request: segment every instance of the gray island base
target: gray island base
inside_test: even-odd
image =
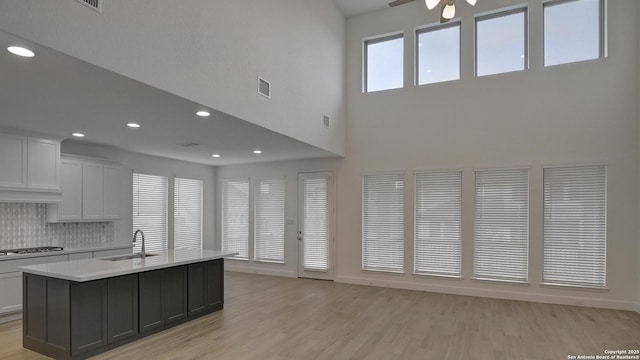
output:
[[[115,261],[92,259],[28,266],[20,268],[23,273],[23,347],[56,359],[84,359],[221,309],[224,301],[224,257],[234,254],[208,250],[169,250],[144,259],[135,259]]]

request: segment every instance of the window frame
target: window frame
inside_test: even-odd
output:
[[[173,236],[173,248],[176,249],[176,228],[177,228],[176,224],[177,210],[176,201],[178,197],[177,186],[179,180],[195,181],[199,182],[200,188],[200,207],[199,211],[200,219],[200,227],[199,231],[200,235],[200,249],[204,249],[204,213],[203,215],[204,207],[204,181],[201,179],[193,177],[185,177],[173,176],[173,196],[174,200],[173,207],[173,229],[174,227]]]
[[[577,288],[595,291],[607,291],[608,269],[608,248],[609,244],[608,233],[608,201],[609,167],[607,163],[573,163],[575,164],[557,165],[549,165],[543,166],[543,182],[542,195],[543,199],[542,208],[543,213],[542,226],[542,257],[541,261],[542,277],[541,285],[553,287]],[[603,255],[604,285],[597,285],[570,281],[566,282],[550,280],[545,279],[546,241],[545,236],[547,203],[546,198],[546,190],[545,173],[547,170],[562,169],[586,168],[604,167],[604,224],[603,228],[604,232],[604,251]]]
[[[531,169],[528,167],[501,167],[499,168],[478,168],[474,169],[474,204],[473,206],[474,210],[473,221],[474,225],[473,243],[473,280],[487,282],[491,282],[521,285],[530,285],[531,271],[530,267],[531,263],[531,253],[530,249],[531,245]],[[477,209],[478,191],[478,178],[477,174],[480,172],[505,171],[520,171],[527,171],[527,189],[526,193],[527,197],[527,217],[527,229],[526,233],[527,237],[526,254],[526,279],[521,280],[496,276],[492,277],[478,274],[476,269],[477,263],[476,259],[478,242],[477,239],[478,213]]]
[[[171,192],[172,176],[162,175],[152,173],[133,170],[131,179],[132,189],[132,197],[131,195],[132,203],[132,224],[132,234],[136,231],[134,218],[135,216],[133,209],[135,205],[133,187],[136,175],[151,176],[166,179],[166,184],[164,198],[165,211],[164,215],[165,219],[165,228],[164,230],[166,238],[166,248],[161,249],[160,251],[165,251],[173,249],[174,242],[170,235],[170,226],[169,222],[174,220],[169,216],[172,209],[169,202],[171,197]],[[135,250],[138,244],[142,244],[141,238],[137,240],[133,248]],[[145,249],[149,246],[145,241]],[[146,238],[149,238],[148,233]],[[152,248],[152,251],[157,251]]]
[[[362,74],[363,78],[362,80],[363,92],[365,94],[378,92],[383,91],[394,90],[401,89],[405,87],[404,75],[404,60],[405,56],[404,51],[405,47],[404,45],[405,35],[403,31],[377,36],[362,39],[363,40],[363,48],[362,52],[363,56],[362,68],[363,70]],[[371,45],[393,40],[397,40],[398,39],[403,39],[403,50],[402,54],[403,58],[402,71],[403,75],[402,82],[402,86],[397,88],[393,88],[371,91],[369,91],[368,76],[368,46]]]
[[[361,183],[361,243],[361,271],[370,272],[396,274],[406,274],[406,259],[405,255],[406,247],[406,207],[406,176],[404,171],[382,171],[380,172],[370,172],[361,174],[360,185]],[[403,184],[402,201],[402,233],[401,249],[400,253],[402,257],[402,264],[400,269],[396,270],[391,268],[373,267],[369,267],[365,266],[365,217],[366,213],[365,208],[365,180],[367,176],[389,176],[392,175],[401,176]]]
[[[413,274],[419,276],[458,279],[462,279],[463,275],[463,236],[464,238],[463,229],[463,181],[464,173],[463,169],[456,168],[454,169],[428,170],[419,170],[414,173],[414,196],[413,232]],[[459,207],[459,231],[460,235],[458,240],[459,256],[458,272],[455,274],[444,272],[435,272],[417,271],[417,253],[416,249],[418,244],[416,240],[417,238],[417,229],[418,223],[417,219],[418,209],[418,177],[421,175],[434,175],[451,175],[455,174],[459,176],[459,181],[457,190],[459,191],[459,203],[457,204]]]
[[[462,39],[463,29],[461,20],[457,19],[443,24],[440,23],[436,24],[432,24],[417,28],[414,33],[415,40],[414,43],[414,85],[419,87],[454,81],[458,81],[462,79],[462,55],[463,57]],[[420,84],[420,63],[419,48],[420,40],[419,42],[420,35],[430,32],[434,32],[440,30],[446,29],[458,26],[459,30],[458,47],[459,47],[458,70],[459,78],[435,82]]]
[[[529,39],[530,35],[529,26],[529,10],[528,5],[518,5],[514,7],[504,8],[488,13],[475,15],[474,18],[474,77],[477,78],[519,72],[528,70],[530,67],[529,54]],[[511,15],[518,14],[523,12],[524,18],[524,61],[523,68],[519,70],[516,70],[483,75],[478,75],[478,23],[485,20],[489,20]]]
[[[545,41],[546,37],[545,16],[545,12],[546,8],[573,2],[580,1],[582,0],[544,0],[542,6],[542,56],[543,68],[558,66],[586,61],[590,61],[605,58],[608,56],[607,29],[607,0],[597,0],[599,4],[599,15],[598,19],[599,35],[598,39],[599,41],[599,53],[597,58],[569,62],[565,63],[550,65],[546,65],[546,45]]]
[[[252,222],[253,224],[252,215],[253,210],[251,205],[253,200],[252,182],[249,177],[236,177],[232,178],[224,178],[221,182],[222,186],[221,197],[222,201],[220,209],[221,222],[220,225],[220,230],[221,248],[224,250],[225,207],[227,196],[225,189],[226,184],[230,182],[247,182],[247,240],[246,246],[247,248],[247,257],[241,257],[238,255],[234,255],[227,258],[238,261],[244,261],[249,262],[253,256],[252,243]]]

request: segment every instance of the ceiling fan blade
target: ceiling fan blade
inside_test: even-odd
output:
[[[440,18],[440,24],[448,22],[451,19],[448,19],[443,16],[446,5],[447,7],[448,1],[443,1],[441,5]]]
[[[415,1],[416,0],[396,0],[389,3],[390,8],[391,7],[393,7],[401,5]]]

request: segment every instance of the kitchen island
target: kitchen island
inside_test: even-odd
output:
[[[224,288],[224,257],[234,254],[210,250],[169,250],[141,258],[115,260],[111,258],[78,260],[21,267],[23,274],[23,347],[57,359],[83,359],[150,335],[223,308]]]

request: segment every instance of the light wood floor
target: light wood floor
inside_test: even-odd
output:
[[[511,360],[518,359],[567,359],[568,355],[603,355],[604,350],[640,349],[640,315],[629,312],[500,300],[361,286],[311,280],[282,278],[238,273],[226,273],[226,304],[224,310],[100,355],[95,359],[234,359],[465,359]],[[21,347],[21,321],[0,325],[0,359],[41,359],[45,358]]]

